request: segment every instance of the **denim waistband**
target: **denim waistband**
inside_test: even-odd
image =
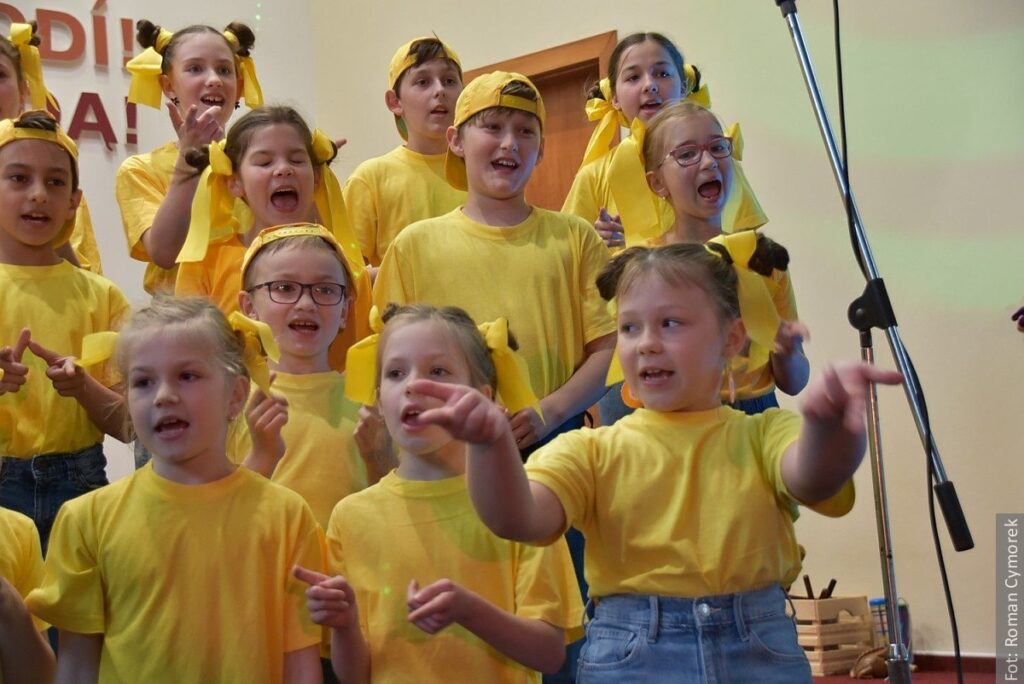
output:
[[[4,456],[0,460],[0,465],[5,479],[14,478],[32,479],[38,482],[59,479],[79,470],[81,466],[97,464],[104,467],[106,463],[101,442],[75,452],[43,454],[28,458]]]
[[[738,625],[753,621],[784,615],[786,610],[786,599],[782,588],[776,585],[747,592],[692,598],[684,598],[642,594],[634,595],[612,595],[595,600],[595,619],[603,618],[619,622],[647,625],[653,628],[678,627],[696,628],[700,627]]]

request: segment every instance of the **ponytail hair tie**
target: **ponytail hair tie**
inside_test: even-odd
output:
[[[270,369],[267,361],[267,357],[276,362],[280,357],[280,351],[270,328],[266,323],[248,318],[236,310],[228,318],[229,325],[239,337],[243,345],[243,362],[251,378],[264,393],[270,395]]]
[[[205,258],[215,227],[220,230],[227,226],[232,234],[249,229],[239,225],[233,214],[236,199],[228,187],[228,181],[234,172],[232,162],[225,152],[225,140],[212,142],[207,146],[209,163],[200,176],[199,184],[193,198],[190,223],[186,239],[176,259],[177,263],[200,262]]]
[[[39,50],[32,42],[35,35],[33,25],[26,23],[11,23],[9,40],[18,49],[22,75],[28,85],[31,107],[35,110],[46,110],[48,105],[56,111],[60,111],[55,99],[48,91],[44,82],[42,65]]]
[[[365,405],[374,405],[377,397],[377,360],[380,332],[384,327],[378,307],[375,305],[370,308],[369,323],[372,334],[350,346],[346,354],[345,375],[345,396],[355,402]]]
[[[629,123],[623,114],[612,105],[611,81],[607,77],[598,82],[602,97],[593,97],[587,101],[585,110],[589,121],[595,121],[599,122],[593,132],[586,149],[580,166],[582,167],[608,153],[612,146],[612,142],[619,127],[628,127]]]
[[[533,408],[543,422],[543,416],[538,399],[533,391],[528,378],[528,370],[524,359],[509,346],[508,320],[500,316],[495,321],[479,324],[477,328],[484,339],[496,371],[497,385],[495,389],[505,407],[513,414],[525,408]]]
[[[162,73],[163,53],[173,37],[174,33],[161,27],[153,47],[147,48],[128,62],[125,67],[131,76],[127,101],[159,109],[161,108],[163,93],[159,78]]]
[[[711,109],[711,102],[710,93],[707,84],[701,84],[699,71],[694,65],[687,63],[684,67],[684,76],[688,93],[684,100],[690,102],[700,105],[707,109]]]
[[[262,106],[264,102],[261,87],[257,78],[255,64],[247,50],[242,55],[239,39],[231,29],[225,29],[222,34],[231,47],[234,54],[237,72],[241,81],[241,99],[245,101],[247,106],[251,108]]]

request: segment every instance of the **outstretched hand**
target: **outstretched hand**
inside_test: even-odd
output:
[[[308,609],[313,623],[327,627],[345,629],[356,625],[358,616],[354,591],[343,576],[328,576],[297,565],[293,567],[292,573],[295,578],[310,585],[306,592]]]
[[[60,396],[69,397],[80,397],[85,388],[86,384],[86,374],[83,368],[75,364],[77,357],[69,355],[65,356],[44,347],[34,340],[29,339],[27,348],[46,363],[48,367],[46,373],[54,388]]]
[[[441,400],[445,404],[441,407],[428,409],[420,413],[414,420],[417,424],[436,425],[444,429],[455,439],[473,444],[493,444],[509,432],[509,422],[503,409],[476,389],[462,385],[423,380],[416,380],[408,386],[412,392]]]
[[[448,579],[441,579],[421,589],[414,578],[408,585],[407,592],[408,620],[427,634],[435,634],[451,624],[459,622],[465,617],[471,602],[471,593],[460,585]]]
[[[224,129],[217,119],[223,107],[217,106],[209,107],[199,115],[197,105],[192,105],[184,114],[178,105],[173,102],[168,102],[167,106],[170,120],[178,137],[179,149],[183,152],[191,149],[204,147],[214,141],[222,140],[225,133]]]
[[[801,407],[805,419],[827,429],[842,429],[851,434],[862,434],[865,430],[865,408],[871,384],[899,385],[903,378],[899,371],[884,369],[862,362],[850,362],[832,366],[826,366],[821,377],[806,389]]]
[[[21,362],[23,354],[30,341],[30,332],[29,328],[22,328],[18,338],[14,345],[0,347],[0,395],[10,392],[16,392],[25,384],[29,368]]]

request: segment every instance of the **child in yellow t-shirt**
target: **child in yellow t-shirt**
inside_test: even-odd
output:
[[[300,568],[295,574],[310,583],[309,607],[314,620],[332,628],[332,666],[341,681],[487,683],[540,682],[539,671],[556,671],[564,656],[564,642],[577,638],[583,612],[565,543],[542,548],[501,540],[482,525],[473,510],[465,481],[466,446],[438,428],[419,425],[417,416],[438,403],[415,392],[414,384],[424,378],[472,385],[491,398],[497,392],[512,410],[534,400],[518,365],[505,321],[477,327],[462,309],[412,306],[386,310],[382,333],[356,349],[369,363],[350,362],[350,390],[360,402],[375,402],[399,451],[399,467],[374,486],[343,499],[332,513],[328,533],[329,577]]]
[[[337,151],[335,144],[319,131],[312,132],[300,114],[289,106],[267,106],[248,112],[233,125],[223,143],[188,152],[189,163],[203,172],[187,240],[178,257],[180,265],[175,286],[175,295],[205,297],[217,304],[226,315],[239,309],[239,293],[242,289],[242,261],[246,250],[263,228],[319,219],[335,236],[353,276],[351,305],[346,308],[346,319],[331,352],[332,367],[342,371],[347,347],[367,334],[371,287],[359,247],[349,228],[340,187],[329,166]],[[253,218],[250,226],[219,240],[210,240],[223,226],[232,224],[231,210],[236,196],[249,207]]]
[[[722,239],[723,208],[734,180],[734,140],[727,137],[715,114],[697,104],[680,102],[668,106],[651,119],[642,150],[649,185],[652,191],[670,202],[676,218],[665,234],[651,240],[652,245],[691,242],[705,243]],[[806,327],[797,320],[796,302],[788,269],[788,254],[785,249],[762,235],[756,235],[756,250],[746,256],[750,265],[761,277],[750,282],[762,293],[756,302],[769,309],[768,317],[779,324],[771,339],[756,336],[752,323],[747,323],[752,345],[736,357],[723,390],[723,399],[740,410],[751,413],[778,406],[774,391],[776,384],[785,394],[796,395],[807,385],[810,365],[802,349],[802,341],[808,334]],[[743,315],[748,322],[756,312],[748,311]],[[755,243],[754,236],[747,236],[749,245]]]
[[[82,354],[85,335],[116,329],[129,306],[123,294],[111,281],[62,260],[55,250],[71,234],[81,193],[78,187],[77,148],[47,113],[31,111],[14,120],[0,121],[0,333],[0,442],[0,505],[31,516],[38,527],[44,551],[57,508],[68,499],[106,484],[103,434],[127,439],[123,406],[116,375],[101,366],[86,372],[91,359],[75,359]]]
[[[899,384],[900,374],[860,363],[826,369],[824,377],[806,391],[802,417],[776,408],[751,416],[722,405],[719,392],[728,360],[746,344],[737,291],[738,267],[700,244],[684,243],[655,248],[632,247],[613,258],[601,276],[601,294],[616,301],[618,325],[617,351],[627,384],[645,406],[611,426],[565,434],[533,455],[523,468],[505,417],[473,388],[419,381],[411,391],[445,402],[443,407],[419,413],[417,424],[440,427],[471,443],[467,472],[472,500],[483,521],[501,537],[544,544],[573,524],[586,535],[586,571],[596,611],[581,658],[579,682],[660,681],[702,682],[709,680],[810,682],[810,672],[782,591],[800,572],[800,557],[793,526],[800,503],[829,516],[844,515],[854,504],[853,475],[865,451],[864,406],[871,382]]]
[[[228,461],[224,448],[228,424],[242,409],[248,393],[247,343],[230,328],[221,311],[204,300],[159,298],[128,320],[118,339],[117,360],[127,383],[128,410],[137,435],[152,455],[152,461],[126,478],[63,505],[57,517],[42,584],[28,596],[30,610],[60,630],[58,674],[97,681],[198,682],[256,681],[269,682],[320,681],[319,630],[308,618],[301,584],[290,576],[293,564],[322,567],[322,534],[307,504],[296,494]]]
[[[159,109],[164,95],[177,139],[150,152],[130,157],[123,162],[117,173],[115,189],[131,257],[147,263],[144,284],[146,292],[172,292],[177,267],[175,260],[187,237],[193,198],[200,180],[183,157],[190,150],[223,138],[230,117],[242,99],[251,107],[262,105],[262,97],[250,53],[255,43],[255,34],[247,25],[237,22],[230,24],[222,31],[206,25],[193,25],[171,32],[147,20],[137,22],[137,41],[145,50],[126,65],[133,78],[127,100]],[[245,228],[252,219],[241,202],[233,208],[236,221]]]
[[[0,565],[0,682],[36,682],[51,681],[54,669],[54,656],[43,632],[47,626],[37,619],[32,618],[24,604],[24,599],[30,591],[40,584],[44,572],[39,535],[32,520],[22,514],[0,507]]]
[[[364,463],[352,434],[359,419],[359,405],[345,397],[345,376],[330,368],[329,347],[345,323],[346,312],[352,300],[353,281],[343,252],[331,232],[316,224],[294,224],[264,229],[247,249],[242,265],[243,289],[239,296],[243,313],[270,326],[281,357],[270,364],[275,375],[272,386],[273,396],[287,401],[287,422],[280,432],[286,448],[282,460],[260,469],[274,481],[299,493],[311,507],[318,522],[326,529],[333,507],[347,495],[365,488],[370,476],[374,482],[382,475]],[[229,457],[237,462],[246,457],[253,439],[244,424],[237,421],[229,437]],[[261,391],[254,389],[250,414],[258,426],[269,426],[279,413]]]
[[[446,214],[465,202],[465,192],[449,185],[444,175],[444,160],[447,149],[446,132],[454,120],[455,103],[462,89],[462,71],[458,56],[447,44],[432,36],[415,39],[399,47],[389,63],[386,105],[395,117],[396,126],[405,143],[385,155],[364,161],[351,174],[345,184],[344,197],[354,230],[364,256],[372,267],[379,267],[388,247],[398,233],[413,222]]]
[[[25,24],[12,22],[9,37],[0,37],[0,74],[4,85],[0,87],[0,119],[17,119],[25,110],[25,100],[29,101],[31,110],[44,110],[53,99],[45,87],[38,47],[40,40],[36,32],[36,22]],[[87,205],[83,197],[77,209],[75,227],[68,241],[57,248],[58,254],[67,261],[102,275],[102,265]]]

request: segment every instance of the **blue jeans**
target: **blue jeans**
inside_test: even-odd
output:
[[[810,668],[803,650],[799,645],[793,619],[786,615],[786,598],[779,586],[749,592],[691,599],[646,595],[616,595],[602,598],[596,602],[595,616],[587,627],[587,639],[581,656],[578,683],[652,684],[662,682],[693,684],[717,684],[755,682],[759,684],[795,684],[811,682]]]
[[[33,519],[38,529],[44,555],[47,549],[49,537],[54,520],[61,505],[66,501],[107,484],[106,463],[101,442],[78,452],[67,454],[50,454],[27,458],[4,457],[0,463],[0,506],[20,512]]]

